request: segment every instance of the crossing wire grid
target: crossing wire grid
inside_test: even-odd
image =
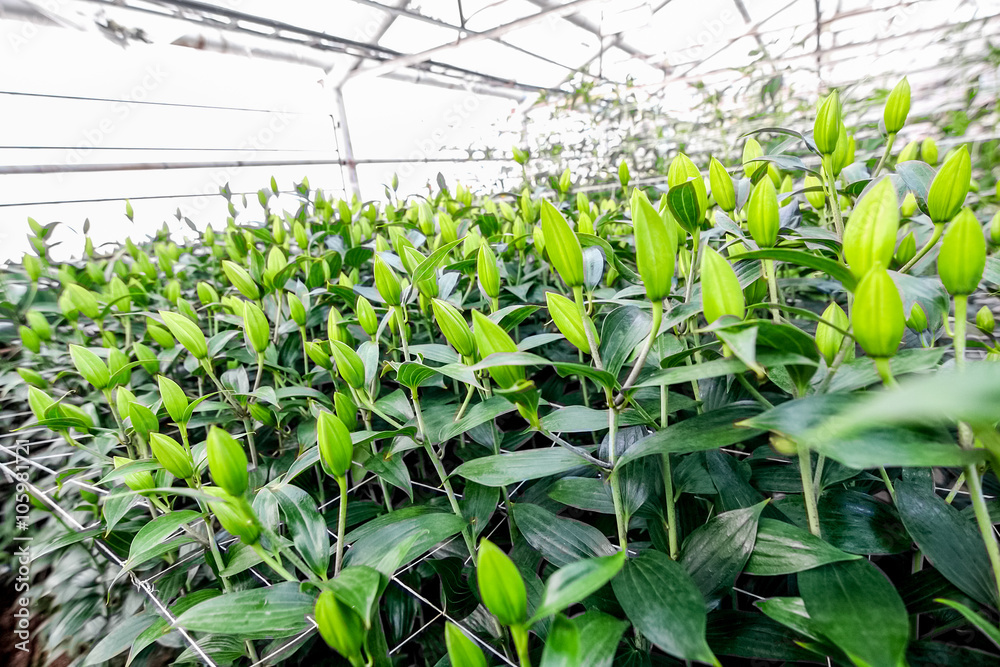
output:
[[[66,526],[81,533],[100,527],[102,521],[83,524],[53,498],[53,492],[66,485],[71,485],[103,497],[111,492],[76,476],[63,480],[55,487],[43,489],[15,474],[14,468],[26,467],[57,478],[61,472],[38,461],[69,457],[73,450],[23,457],[12,447],[11,439],[29,443],[31,447],[61,443],[62,437],[32,442],[28,439],[34,435],[49,433],[45,428],[29,428],[0,435],[0,454],[8,459],[0,463],[0,468],[9,483],[20,482]],[[444,602],[437,604],[401,579],[401,575],[429,559],[455,541],[457,536],[452,536],[388,577],[390,583],[396,586],[423,607],[422,625],[389,651],[390,655],[397,653],[441,619],[451,622],[503,664],[518,667],[508,656],[449,614]],[[129,580],[133,587],[147,599],[153,610],[175,630],[205,666],[218,667],[192,634],[176,624],[177,619],[169,610],[169,601],[159,599],[154,583],[176,568],[192,563],[208,552],[203,548],[185,554],[173,563],[142,579],[133,569],[128,571]],[[309,626],[251,664],[251,667],[260,667],[273,664],[299,647],[317,630],[313,617],[307,617]],[[121,570],[126,564],[102,538],[95,536],[89,538],[98,554]],[[273,584],[257,569],[249,568],[250,574],[265,588]],[[376,477],[367,475],[347,492],[352,493],[375,481]],[[228,535],[217,542],[223,553],[238,540]],[[319,505],[319,512],[340,501],[339,495]],[[429,490],[444,493],[440,488],[416,484]],[[500,522],[488,533],[487,538],[504,524]],[[329,536],[336,542],[337,534],[328,529]],[[145,501],[139,500],[135,506],[145,506]],[[518,484],[512,495],[521,488]],[[345,545],[346,552],[352,545]],[[464,563],[469,565],[470,557]]]

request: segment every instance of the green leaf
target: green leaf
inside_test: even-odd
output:
[[[725,447],[747,440],[760,434],[761,430],[754,428],[747,428],[735,425],[759,413],[760,408],[755,402],[731,405],[673,424],[642,439],[626,451],[618,460],[616,465],[620,467],[639,458],[655,454],[676,453],[687,453]]]
[[[440,428],[435,430],[428,425],[429,436],[433,442],[444,442],[465,433],[479,425],[490,422],[500,416],[516,409],[514,405],[502,397],[496,396],[476,404],[469,408],[460,420],[446,422]]]
[[[106,535],[110,533],[118,523],[138,500],[136,495],[125,488],[124,490],[114,491],[105,497],[102,509],[106,527],[105,532]]]
[[[708,619],[707,639],[710,647],[716,654],[732,656],[748,659],[752,662],[765,660],[784,661],[793,664],[817,662],[817,655],[803,648],[796,643],[799,637],[782,625],[762,614],[745,611],[729,610],[721,610],[712,613]]]
[[[913,481],[902,480],[896,484],[896,505],[904,525],[922,553],[938,571],[963,592],[985,605],[997,607],[997,593],[987,552],[981,536],[974,523],[953,506],[946,503],[931,490],[924,490],[923,486]]]
[[[748,368],[740,359],[717,359],[693,365],[674,367],[659,371],[637,383],[636,387],[658,386],[680,384],[688,382],[746,372]],[[793,365],[815,365],[814,361],[809,358],[793,352],[757,352],[757,363],[767,369],[774,367]]]
[[[345,568],[334,578],[322,583],[323,588],[331,590],[335,593],[336,597],[349,606],[364,620],[366,628],[370,628],[373,616],[380,596],[388,582],[387,578],[377,570],[364,566],[353,566]]]
[[[807,612],[802,598],[778,597],[774,597],[754,603],[766,616],[810,639],[819,642],[825,641],[822,632]]]
[[[609,484],[604,480],[596,478],[572,477],[563,477],[555,481],[547,490],[549,497],[556,501],[565,505],[586,511],[607,514],[615,514],[614,506]]]
[[[699,207],[694,181],[690,180],[676,185],[667,191],[667,203],[670,210],[684,229],[693,229],[700,224],[703,213]]]
[[[826,490],[821,497],[818,506],[822,538],[830,544],[849,553],[866,555],[899,553],[910,549],[911,541],[893,506],[881,502],[870,495],[849,489]],[[794,521],[801,529],[807,526],[802,496],[787,496],[774,503],[775,507]]]
[[[108,630],[107,634],[93,647],[83,664],[88,665],[100,664],[108,661],[131,647],[136,638],[146,630],[159,618],[153,613],[145,612],[127,618]]]
[[[418,557],[440,542],[463,530],[467,523],[463,518],[447,513],[435,512],[414,517],[405,518],[383,526],[377,530],[357,540],[345,556],[345,565],[356,566],[365,565],[378,570],[384,574],[390,575],[399,567]],[[412,539],[413,541],[406,550],[401,552],[399,563],[386,562],[386,545],[403,544]]]
[[[779,520],[761,518],[758,525],[756,543],[745,568],[746,572],[753,575],[774,576],[791,574],[835,562],[857,559],[859,556],[846,553],[836,548],[805,530]]]
[[[896,590],[883,573],[865,559],[834,563],[798,573],[799,588],[809,616],[821,632],[839,647],[859,666],[884,667],[898,667],[903,665],[909,634],[909,624],[905,605]]]
[[[558,474],[588,464],[583,458],[570,451],[560,447],[527,450],[506,454],[485,456],[462,464],[453,471],[452,475],[457,475],[487,486],[504,486],[526,480],[536,479]]]
[[[618,574],[625,562],[625,552],[620,552],[614,555],[596,558],[587,558],[570,563],[553,573],[546,582],[541,601],[535,611],[530,623],[534,623],[545,617],[564,610],[573,604],[581,601],[597,591]]]
[[[499,488],[482,485],[471,481],[467,481],[464,488],[460,505],[463,515],[470,524],[473,532],[476,537],[486,528],[499,503],[500,493]]]
[[[597,528],[576,520],[560,517],[537,505],[526,503],[518,503],[513,506],[514,522],[526,541],[551,563],[560,567],[568,565],[580,559],[614,554],[615,550],[608,540]]]
[[[709,598],[722,589],[733,585],[754,548],[759,517],[767,501],[749,507],[732,510],[718,515],[692,532],[684,542],[681,553],[680,562],[688,572],[704,596]]]
[[[632,305],[615,309],[606,316],[603,323],[599,348],[601,357],[607,372],[616,377],[636,346],[648,337],[652,319],[651,314]]]
[[[298,487],[286,484],[270,489],[277,500],[294,544],[307,566],[318,576],[326,576],[330,561],[330,543],[325,520],[318,510],[316,501],[305,491]]]
[[[439,373],[436,369],[431,368],[415,362],[404,362],[397,368],[396,375],[398,382],[412,391],[416,389]]]
[[[459,240],[444,244],[425,259],[415,268],[411,280],[412,284],[416,284],[431,277],[437,267],[444,258],[451,250],[464,241],[464,239],[457,239]]]
[[[695,583],[680,564],[658,551],[647,550],[627,562],[612,584],[615,595],[629,620],[643,635],[659,648],[670,655],[678,658],[721,666],[706,643],[706,626],[707,618],[704,599]]]
[[[961,603],[944,599],[938,599],[936,601],[957,611],[967,620],[983,633],[993,644],[1000,648],[1000,632],[994,624],[987,620],[977,613]]]
[[[546,641],[542,656],[541,667],[575,667],[580,664],[580,646],[581,640],[579,628],[570,620],[562,615],[558,615],[553,622]]]
[[[561,433],[592,432],[608,428],[608,413],[604,410],[598,410],[584,406],[567,406],[556,410],[543,417],[541,421],[543,427],[550,432]]]
[[[164,618],[156,618],[153,623],[136,638],[131,648],[126,664],[127,667],[146,648],[154,643],[160,638],[168,634],[172,630],[169,624]],[[217,589],[201,589],[184,596],[169,607],[169,611],[176,617],[200,602],[222,595],[221,591]]]
[[[611,667],[623,633],[628,627],[628,622],[599,611],[589,611],[573,619],[580,630],[580,655],[586,656],[588,667]]]
[[[240,591],[225,594],[197,604],[177,617],[176,625],[194,631],[218,634],[230,634],[245,638],[287,637],[309,628],[305,615],[312,614],[316,597],[300,592],[298,582],[282,582],[266,588]]]
[[[160,516],[144,525],[139,531],[131,542],[128,559],[132,561],[146,552],[154,548],[165,540],[181,526],[201,517],[201,513],[193,510],[182,510],[171,512]]]
[[[821,271],[843,284],[845,288],[851,290],[855,287],[856,281],[850,270],[838,261],[804,251],[781,248],[771,248],[762,250],[752,251],[738,255],[739,261],[769,259],[780,261]]]

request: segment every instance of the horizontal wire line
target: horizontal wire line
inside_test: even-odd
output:
[[[205,105],[190,103],[164,102],[145,100],[126,100],[111,98],[79,96],[62,94],[21,91],[12,91],[0,90],[0,94],[13,96],[34,97],[80,101],[90,101],[111,103],[188,108],[211,110],[263,113],[269,113],[293,115],[310,115],[324,117],[330,115],[322,112],[290,111],[273,109],[262,109],[246,107],[235,107],[211,105]]]

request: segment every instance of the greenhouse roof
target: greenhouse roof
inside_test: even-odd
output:
[[[149,201],[147,227],[157,226],[176,209],[193,218],[219,203],[188,204],[228,183],[232,192],[255,192],[272,173],[287,182],[309,174],[312,185],[377,197],[394,172],[400,175],[401,193],[415,192],[438,171],[482,183],[495,183],[512,146],[523,138],[529,111],[585,92],[592,97],[627,87],[637,105],[650,101],[681,116],[692,111],[694,87],[723,90],[746,78],[750,69],[765,73],[778,85],[812,95],[831,86],[855,86],[859,95],[890,87],[902,73],[910,76],[917,111],[945,109],[966,95],[959,82],[975,81],[982,89],[997,90],[997,72],[988,35],[1000,33],[1000,2],[993,0],[837,0],[339,0],[335,2],[240,0],[0,0],[0,47],[9,66],[0,71],[0,94],[7,121],[0,129],[0,181],[6,194],[0,210],[4,222],[62,210],[67,218],[84,217],[61,204],[89,204],[87,216],[121,215],[123,198]],[[21,223],[0,226],[20,250]],[[738,113],[740,99],[721,99],[722,111]]]

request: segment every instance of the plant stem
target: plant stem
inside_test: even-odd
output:
[[[774,260],[768,259],[762,261],[763,269],[769,289],[770,300],[772,304],[776,304],[780,304],[780,296],[777,284],[775,271]],[[781,322],[781,317],[779,309],[774,305],[772,305],[771,310],[772,318],[776,324]]]
[[[889,358],[877,357],[873,359],[877,370],[885,386],[889,388],[895,388],[899,386],[893,375],[891,369]]]
[[[615,406],[620,406],[625,400],[625,392],[630,389],[638,377],[644,365],[653,344],[659,332],[660,326],[662,322],[663,308],[662,301],[656,300],[652,302],[652,319],[650,331],[628,376],[622,386],[622,389],[615,401]]]
[[[737,380],[751,395],[754,399],[758,401],[761,405],[767,409],[771,409],[775,406],[763,396],[746,378],[742,373],[737,373],[735,376]]]
[[[347,496],[348,492],[346,475],[338,475],[336,479],[340,492],[338,519],[337,538],[335,556],[334,577],[340,573],[343,558],[344,546],[344,539],[346,530],[347,508]]]
[[[931,250],[941,237],[944,230],[944,223],[935,223],[933,232],[931,237],[925,245],[918,251],[916,255],[899,270],[899,273],[906,273],[911,269]]]
[[[800,474],[803,490],[803,496],[805,504],[808,523],[810,531],[815,536],[820,537],[821,532],[818,514],[817,500],[813,486],[813,482],[811,468],[811,459],[809,449],[801,445],[797,445],[800,467]]]
[[[464,401],[460,407],[453,420],[455,422],[460,420],[464,414],[468,406],[475,391],[475,386],[470,384]]]
[[[829,156],[824,156],[822,161],[826,178],[826,184],[828,188],[830,204],[833,216],[838,241],[843,241],[844,228],[840,206],[839,198],[836,187],[836,181],[833,172],[832,162]]]
[[[308,377],[309,369],[309,363],[310,359],[307,350],[307,336],[305,327],[299,327],[300,335],[302,344],[303,360],[303,379],[305,379],[307,387],[311,387],[311,381]]]
[[[609,461],[612,467],[609,474],[618,535],[621,551],[627,551],[627,530],[626,519],[622,503],[619,475],[619,471],[614,468],[617,458],[616,447],[617,425],[617,412],[612,405],[608,410],[608,422],[609,426],[608,441]]]
[[[518,658],[520,667],[531,667],[528,642],[529,638],[527,628],[523,625],[516,625],[510,627]]]
[[[404,321],[403,310],[402,306],[395,306],[394,309],[398,329],[403,353],[404,361],[410,361],[406,331],[406,325]]]
[[[290,573],[274,558],[257,542],[250,547],[261,557],[262,561],[266,564],[273,570],[287,581],[298,583],[299,580]]]
[[[668,527],[667,525],[668,535],[669,555],[672,560],[678,560],[679,552],[676,510],[672,477],[672,470],[669,453],[664,453],[661,458],[663,473],[664,495]],[[667,428],[669,417],[668,405],[669,393],[667,386],[663,385],[660,389],[661,406],[660,423],[660,430]]]
[[[252,390],[252,393],[256,393],[260,386],[263,374],[264,366],[264,356],[262,353],[258,353],[257,366],[257,371],[254,383]]]
[[[583,290],[581,285],[573,288],[574,297],[583,322],[586,335],[592,358],[596,367],[600,370],[604,369],[596,340],[596,336],[593,330],[593,324],[587,315],[583,297]]]
[[[955,313],[953,341],[956,368],[960,371],[964,371],[965,365],[966,331],[967,327],[967,316],[968,296],[957,294],[953,296]]]
[[[878,175],[890,156],[894,141],[896,137],[896,133],[889,133],[887,139],[886,145],[883,153],[872,174],[871,179],[874,180]]]

